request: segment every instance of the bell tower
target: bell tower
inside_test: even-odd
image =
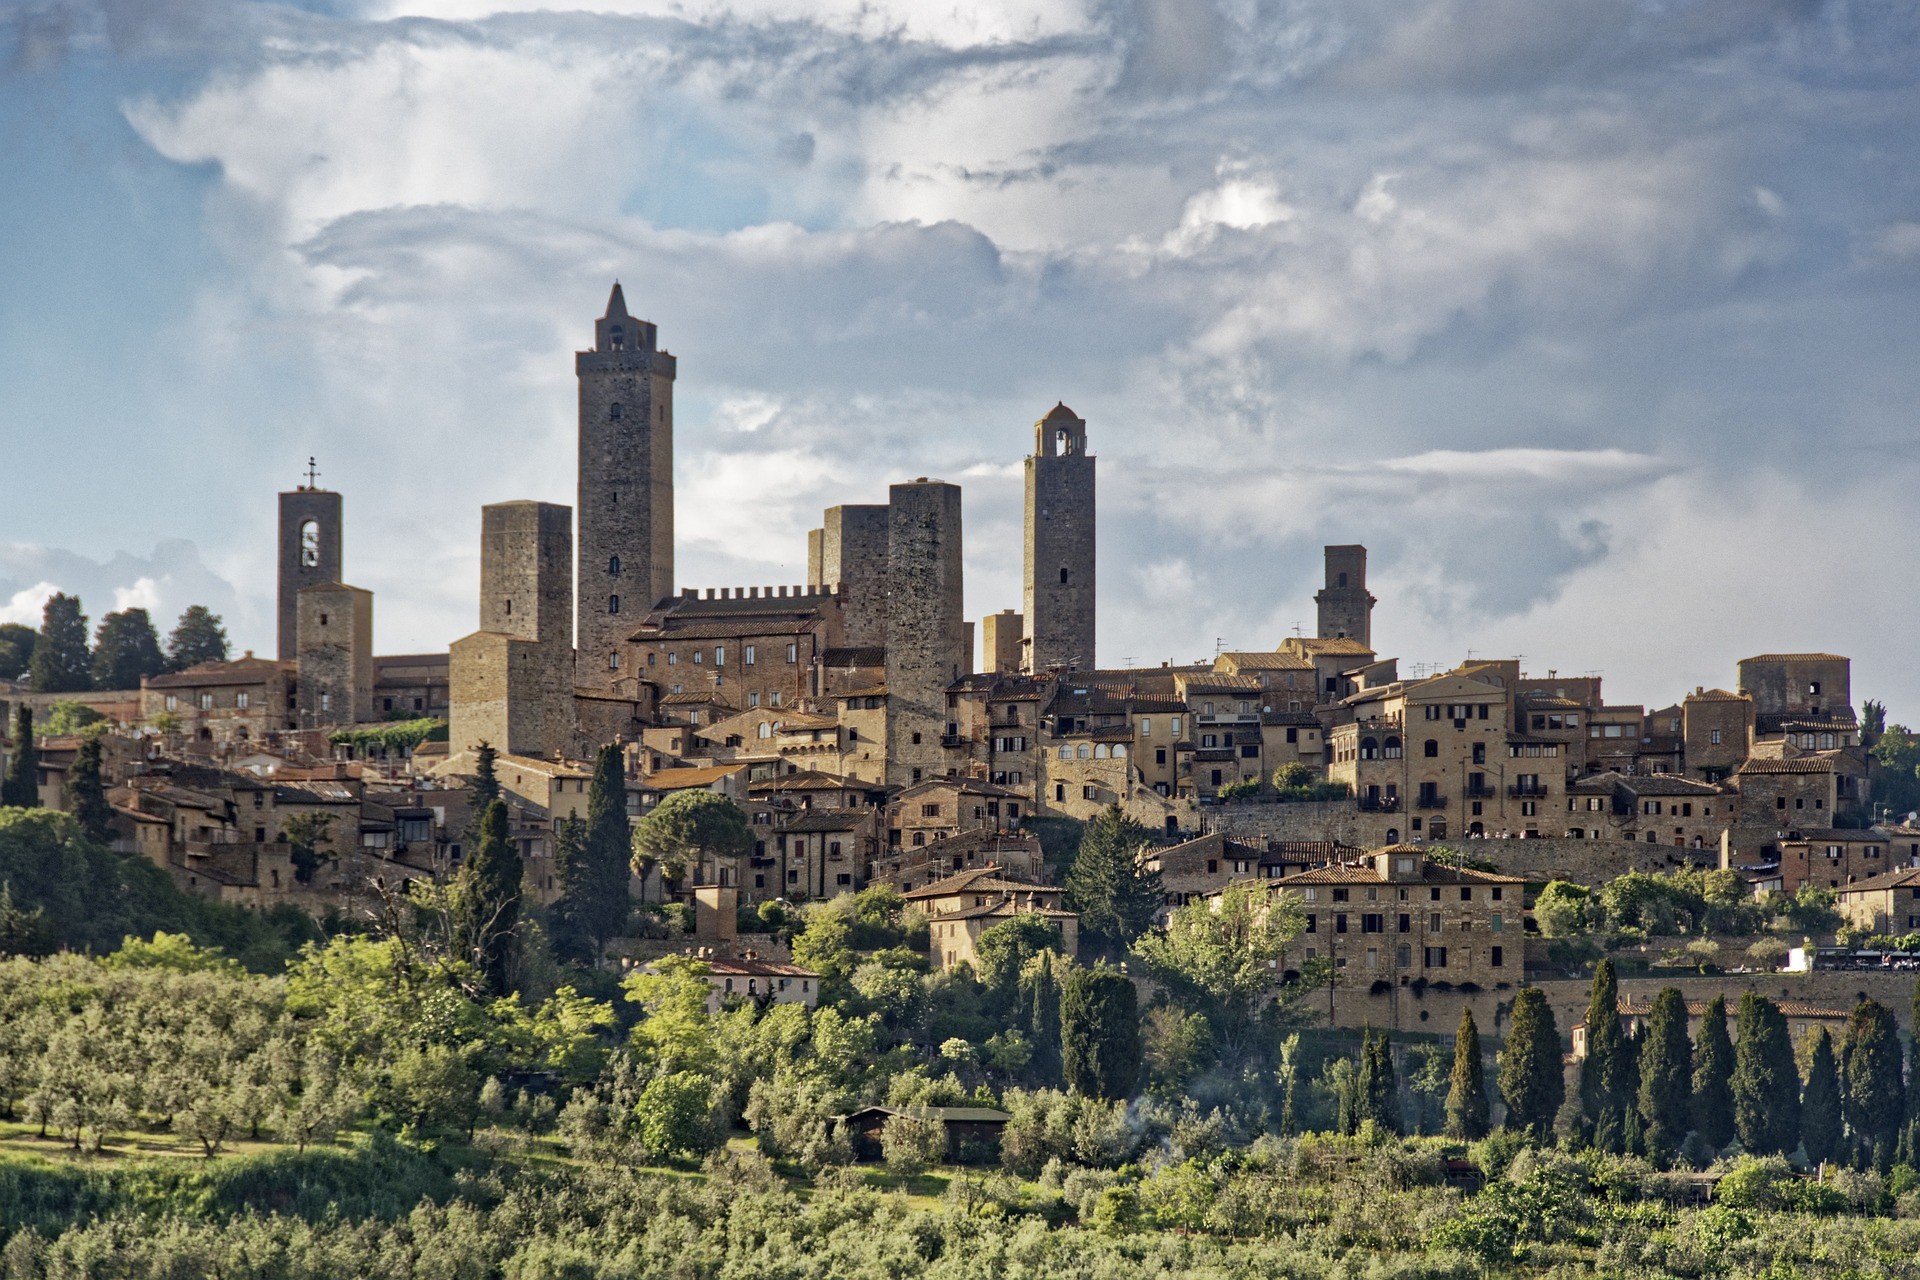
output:
[[[311,457],[304,484],[279,494],[279,525],[277,571],[277,632],[276,655],[279,661],[294,662],[298,657],[299,592],[308,587],[342,582],[342,495],[317,486],[318,471]]]
[[[621,286],[615,282],[603,316],[596,323],[594,348],[575,355],[579,390],[576,590],[575,609],[576,680],[582,687],[607,689],[623,674],[624,642],[654,604],[673,593],[673,390],[677,363],[674,356],[658,348],[656,324],[629,315]]]
[[[1035,452],[1025,461],[1024,617],[1023,668],[1037,674],[1054,668],[1089,669],[1095,668],[1096,577],[1095,566],[1096,496],[1095,459],[1087,452],[1086,423],[1060,402],[1036,426]]]

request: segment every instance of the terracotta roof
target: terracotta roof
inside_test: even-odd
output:
[[[750,791],[806,791],[815,790],[874,789],[872,785],[853,779],[834,775],[818,770],[803,770],[796,773],[783,775],[750,784]]]
[[[1429,849],[1424,846],[1389,846],[1380,852],[1405,852],[1422,854],[1423,860],[1419,880],[1396,880],[1382,876],[1371,862],[1351,863],[1335,863],[1299,872],[1267,882],[1282,887],[1299,885],[1338,884],[1386,885],[1393,884],[1473,884],[1502,885],[1527,883],[1525,878],[1468,869],[1447,867],[1426,860]]]
[[[820,660],[825,668],[883,667],[885,662],[885,646],[869,647],[850,647],[830,648],[821,651]]]
[[[1829,653],[1809,652],[1805,653],[1773,653],[1757,655],[1739,660],[1741,664],[1753,662],[1823,661],[1851,661],[1846,657]]]
[[[940,777],[926,780],[902,790],[899,799],[904,799],[935,789],[952,789],[961,794],[979,796],[992,799],[1026,799],[1019,793],[975,778],[957,777]]]
[[[1314,670],[1314,665],[1311,661],[1293,654],[1274,651],[1236,651],[1219,654],[1215,660],[1216,669],[1229,664],[1242,670]]]
[[[258,684],[278,674],[292,674],[296,664],[256,658],[244,658],[228,662],[205,663],[174,673],[143,678],[141,687],[153,689],[186,689],[204,687]]]
[[[1208,673],[1183,677],[1180,684],[1189,695],[1212,691],[1225,691],[1234,693],[1262,691],[1262,686],[1258,678],[1250,675],[1231,675],[1216,673]]]
[[[1715,784],[1679,775],[1668,774],[1625,775],[1620,779],[1628,789],[1639,795],[1675,795],[1708,796],[1722,794],[1722,789]]]
[[[632,643],[655,643],[713,639],[720,640],[735,638],[749,639],[770,636],[791,636],[803,634],[821,623],[818,615],[810,612],[783,618],[744,618],[733,621],[704,619],[684,622],[669,618],[657,624],[648,623],[629,637]]]
[[[814,971],[789,963],[752,959],[714,959],[706,959],[710,974],[714,976],[748,976],[795,977],[817,979],[820,975]]]
[[[663,791],[703,788],[745,770],[744,763],[701,767],[678,768],[661,770],[641,780],[636,789]]]
[[[1751,701],[1748,695],[1735,693],[1718,688],[1700,690],[1687,696],[1683,701]]]
[[[833,832],[855,830],[871,822],[878,810],[847,808],[811,808],[792,812],[776,811],[775,831],[786,833]]]
[[[1744,762],[1737,771],[1737,775],[1769,775],[1802,774],[1808,775],[1829,773],[1833,772],[1833,761],[1828,757],[1820,756],[1788,759],[1773,759],[1751,758]]]
[[[1062,892],[1058,887],[1001,879],[1002,867],[990,863],[984,866],[957,873],[944,879],[936,881],[904,895],[907,899],[915,899],[945,896],[970,891],[976,888],[990,888],[1020,892],[1044,891],[1056,893]]]
[[[1366,645],[1352,638],[1341,637],[1339,638],[1313,638],[1299,639],[1294,642],[1302,649],[1309,652],[1342,655],[1372,655],[1375,651]]]
[[[998,915],[1003,915],[1011,918],[1018,915],[1031,914],[1051,919],[1077,919],[1076,913],[1052,907],[1018,901],[1009,897],[990,904],[940,914],[937,918],[942,920],[975,919]]]
[[[687,692],[665,695],[659,699],[660,705],[693,705],[721,707],[731,711],[736,709],[722,697],[712,690],[705,692]]]
[[[1887,889],[1920,887],[1920,869],[1899,869],[1885,872],[1841,886],[1836,892],[1843,895],[1849,893],[1882,891]]]
[[[865,697],[886,696],[888,691],[886,684],[877,684],[844,691],[831,695],[837,699],[847,699],[859,697]]]

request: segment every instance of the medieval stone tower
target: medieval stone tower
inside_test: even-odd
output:
[[[843,642],[848,647],[878,647],[887,644],[887,604],[890,519],[887,505],[849,504],[826,509],[822,528],[809,532],[809,586],[844,587]]]
[[[310,484],[279,494],[278,584],[277,607],[277,658],[288,663],[298,659],[299,592],[308,587],[342,581],[342,501],[340,493],[320,489]]]
[[[471,751],[482,741],[510,754],[546,758],[572,745],[574,656],[571,640],[573,528],[571,510],[564,505],[521,501],[482,507],[480,630],[452,644],[450,754]]]
[[[943,735],[950,733],[946,689],[970,667],[964,611],[962,564],[962,500],[960,486],[923,479],[889,487],[887,609],[886,613],[887,783],[907,786],[944,772]]]
[[[1325,547],[1325,586],[1315,596],[1318,609],[1318,637],[1324,639],[1350,638],[1371,649],[1371,610],[1376,602],[1366,589],[1366,548],[1361,545],[1334,545]]]
[[[1025,670],[1037,673],[1054,668],[1092,669],[1095,665],[1096,575],[1095,568],[1096,490],[1094,458],[1087,453],[1086,423],[1060,402],[1036,426],[1035,452],[1025,462]]]
[[[628,315],[620,284],[614,284],[604,317],[597,321],[594,348],[575,355],[579,388],[578,463],[578,576],[574,641],[578,651],[577,676],[582,687],[608,689],[619,675],[622,645],[650,607],[674,592],[673,391],[676,357],[657,348],[657,326]]]
[[[335,581],[302,588],[298,597],[298,662],[297,701],[298,723],[303,730],[373,721],[373,593]]]

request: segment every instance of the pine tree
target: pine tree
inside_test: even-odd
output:
[[[33,720],[31,708],[22,703],[16,710],[12,745],[4,778],[0,783],[0,805],[27,808],[38,807],[38,758],[33,736]]]
[[[1582,1115],[1589,1124],[1596,1125],[1603,1113],[1623,1114],[1631,1102],[1631,1057],[1619,1014],[1619,996],[1613,961],[1603,957],[1596,968],[1591,987],[1587,1019],[1586,1055],[1581,1064],[1579,1087]]]
[[[113,811],[106,797],[102,777],[102,742],[99,733],[88,733],[80,741],[67,781],[69,811],[89,840],[102,845],[109,845],[113,838]]]
[[[1897,1025],[1889,1010],[1869,998],[1858,1005],[1850,1018],[1842,1060],[1844,1064],[1844,1115],[1857,1147],[1856,1158],[1862,1163],[1890,1163],[1902,1120],[1901,1050]]]
[[[1480,1036],[1471,1009],[1465,1008],[1457,1031],[1449,1090],[1446,1102],[1446,1135],[1461,1140],[1475,1140],[1485,1136],[1490,1129],[1489,1106],[1485,1085]]]
[[[169,671],[179,671],[202,663],[227,661],[230,651],[229,642],[220,617],[201,605],[191,605],[182,613],[168,639],[167,654]]]
[[[1070,1091],[1092,1097],[1121,1100],[1132,1095],[1140,1074],[1143,1059],[1136,991],[1132,980],[1114,968],[1073,969],[1063,987],[1060,1012],[1063,1074]]]
[[[1716,1150],[1727,1146],[1736,1136],[1732,1087],[1735,1055],[1729,1032],[1725,997],[1717,996],[1708,1005],[1696,1037],[1695,1062],[1692,1085],[1692,1124],[1701,1139]]]
[[[1688,1129],[1691,1094],[1692,1065],[1685,1000],[1677,989],[1663,988],[1655,998],[1639,1060],[1637,1111],[1648,1155],[1658,1164],[1665,1165],[1682,1142]]]
[[[1832,1038],[1823,1026],[1816,1031],[1801,1103],[1801,1139],[1808,1160],[1817,1166],[1833,1158],[1841,1148],[1843,1137],[1843,1102]]]
[[[1550,1137],[1556,1115],[1564,1099],[1564,1081],[1561,1068],[1561,1049],[1553,1012],[1539,988],[1522,988],[1514,1003],[1508,1032],[1500,1057],[1498,1078],[1501,1096],[1508,1110],[1506,1128],[1526,1134],[1535,1142]]]
[[[1081,946],[1095,955],[1123,957],[1131,943],[1146,931],[1165,899],[1158,872],[1142,870],[1139,854],[1149,842],[1145,828],[1125,816],[1116,803],[1102,812],[1086,827],[1064,884],[1073,909],[1079,913]]]
[[[1735,1130],[1743,1147],[1753,1154],[1782,1154],[1793,1150],[1799,1139],[1799,1078],[1787,1025],[1776,1004],[1749,990],[1743,995],[1737,1015],[1732,1083]]]
[[[15,680],[25,677],[29,670],[32,653],[38,642],[38,631],[19,623],[0,623],[0,679]]]
[[[88,691],[91,687],[91,662],[87,638],[87,621],[78,598],[58,592],[47,600],[43,613],[43,624],[30,666],[30,677],[33,690],[43,693]]]
[[[105,614],[99,624],[92,658],[91,677],[94,689],[127,690],[139,688],[142,678],[162,674],[167,665],[154,627],[147,610],[141,607]]]
[[[495,995],[507,994],[514,934],[518,918],[523,872],[522,859],[509,834],[508,806],[497,798],[484,810],[479,827],[479,841],[462,866],[455,883],[457,939],[462,953],[471,959]]]

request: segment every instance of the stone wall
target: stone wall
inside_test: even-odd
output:
[[[297,710],[301,729],[317,729],[375,720],[372,703],[374,675],[372,653],[373,593],[337,582],[306,588],[299,592]]]
[[[890,488],[886,668],[887,702],[887,782],[899,786],[943,774],[946,759],[941,740],[949,722],[945,689],[966,669],[963,586],[961,489],[955,485],[925,479]]]
[[[572,746],[574,653],[571,643],[571,510],[557,504],[512,502],[482,508],[481,629],[451,646],[449,755],[469,750],[484,740],[500,750],[543,758]]]
[[[889,509],[886,505],[848,504],[826,509],[820,536],[819,561],[810,584],[843,589],[842,644],[852,648],[877,647],[887,643]]]

